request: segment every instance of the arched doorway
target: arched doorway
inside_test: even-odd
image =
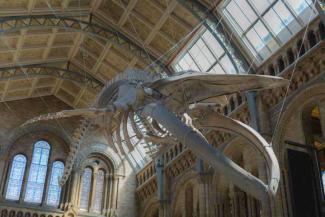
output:
[[[322,211],[322,204],[324,204],[324,197],[325,165],[325,146],[324,139],[322,135],[319,106],[317,105],[308,105],[302,112],[302,127],[305,140],[305,143],[301,143],[289,140],[284,141],[287,145],[287,159],[291,201],[292,205],[292,213],[294,217],[312,217],[323,216]]]
[[[281,190],[279,194],[279,201],[277,201],[277,208],[279,216],[292,217],[313,217],[324,216],[323,212],[325,205],[322,176],[324,169],[324,134],[324,113],[323,109],[325,104],[325,87],[323,83],[319,83],[307,87],[302,91],[298,93],[289,100],[284,107],[272,141],[276,153],[280,161],[280,166],[282,171],[281,182]]]

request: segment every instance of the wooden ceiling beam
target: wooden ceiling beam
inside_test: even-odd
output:
[[[170,17],[176,22],[180,25],[184,27],[187,31],[191,31],[193,28],[193,26],[185,21],[186,20],[181,19],[181,18],[174,14],[170,14]],[[148,1],[150,4],[162,13],[164,13],[165,10],[161,4],[157,1]]]
[[[146,39],[144,43],[146,44],[144,45],[149,45],[154,38],[155,36],[162,26],[166,21],[170,15],[177,5],[177,1],[176,0],[172,0],[168,5],[166,9],[163,13],[163,14],[160,18],[158,22],[157,22],[147,38]]]
[[[58,31],[58,29],[52,29],[52,33],[49,38],[47,42],[47,46],[44,52],[43,53],[42,58],[43,60],[48,58],[48,57],[50,50],[54,47],[52,47],[57,33]]]
[[[12,60],[15,65],[16,63],[18,60],[18,59],[20,52],[21,49],[25,40],[25,36],[27,31],[28,30],[25,29],[21,30],[21,33],[18,41],[17,44],[16,50],[13,57],[13,60]]]
[[[101,4],[103,1],[104,0],[94,0],[91,2],[90,9],[90,13],[92,13],[99,8]]]
[[[36,0],[30,0],[28,1],[27,10],[28,14],[31,14],[33,10],[34,9],[36,4]]]
[[[102,63],[109,51],[112,46],[113,45],[109,43],[105,43],[107,44],[105,45],[103,50],[100,55],[97,59],[96,63],[91,70],[91,72],[95,74],[98,70],[100,67]]]
[[[138,1],[139,0],[131,0],[128,4],[126,8],[123,6],[125,10],[123,13],[123,14],[118,22],[118,26],[121,27],[124,25],[132,11],[136,5]]]

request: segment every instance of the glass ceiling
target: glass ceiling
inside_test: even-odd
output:
[[[312,0],[225,0],[221,5],[220,11],[223,17],[230,26],[235,34],[251,53],[254,61],[260,63],[266,59],[283,45],[317,15],[317,11],[314,6]],[[211,30],[216,28],[210,24],[205,23],[205,29],[200,32],[197,37],[175,60],[172,65],[173,69],[177,72],[185,70],[192,70],[222,74],[228,73],[232,74],[244,72],[243,68],[239,66],[230,54],[229,49],[223,42],[219,36],[217,31]]]
[[[238,73],[234,65],[226,51],[224,46],[217,40],[217,36],[213,35],[216,33],[210,31],[209,29],[205,28],[199,35],[196,39],[176,60],[172,66],[176,72],[187,70],[192,70],[222,74],[228,73],[233,74]]]
[[[257,60],[257,62],[261,62],[269,57],[274,52],[278,49],[292,37],[296,33],[317,15],[317,12],[312,1],[313,0],[229,0],[222,3],[221,11],[229,24],[252,54]]]
[[[223,17],[232,29],[235,35],[237,35],[250,52],[254,58],[259,63],[266,59],[274,52],[278,49],[317,15],[316,11],[311,0],[226,0],[221,5],[220,9]],[[206,21],[199,33],[171,64],[172,68],[177,72],[182,71],[191,70],[221,74],[227,74],[246,73],[243,66],[234,56],[232,44],[227,43],[227,38],[223,37],[218,30],[218,24]],[[156,151],[158,146],[142,139],[138,139],[130,124],[130,119],[127,126],[131,142],[134,148],[132,151],[128,150],[126,140],[122,132],[120,138],[123,148],[127,154],[126,157],[136,171],[143,167],[149,161]],[[140,120],[138,116],[135,116],[135,122],[142,133],[146,134],[147,130],[142,121],[149,121],[147,120]],[[113,138],[116,142],[118,136],[113,134]]]

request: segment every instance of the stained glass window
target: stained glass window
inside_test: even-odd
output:
[[[59,184],[59,179],[62,177],[64,169],[64,165],[63,163],[59,161],[56,161],[53,163],[52,170],[49,184],[47,200],[47,204],[51,206],[58,206],[59,204],[60,197],[61,191],[61,187]]]
[[[18,200],[20,196],[21,189],[25,171],[26,163],[26,158],[24,155],[18,154],[13,159],[8,184],[5,198],[11,200]]]
[[[25,199],[23,199],[27,202],[36,203],[41,203],[46,178],[47,166],[49,157],[50,149],[50,145],[45,141],[39,141],[34,145],[34,149],[32,158],[32,162],[30,168],[27,185],[25,195]]]
[[[102,202],[104,189],[105,176],[105,172],[103,170],[99,170],[96,178],[95,191],[94,203],[93,208],[95,212],[100,213],[101,213],[102,206]]]
[[[233,0],[226,0],[222,6],[222,13],[224,14],[226,19],[236,32],[256,59],[260,62],[266,59],[274,52],[278,49],[285,43],[305,25],[315,17],[317,13],[312,0]]]
[[[80,209],[83,210],[88,210],[89,202],[89,198],[91,189],[92,171],[90,168],[85,168],[85,169],[82,176],[81,194],[80,201]]]

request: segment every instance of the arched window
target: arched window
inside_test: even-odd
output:
[[[51,206],[58,206],[59,204],[60,197],[61,191],[61,187],[59,184],[59,180],[62,176],[64,169],[64,165],[63,163],[59,161],[56,161],[53,163],[52,170],[49,184],[47,200],[47,204]]]
[[[49,158],[50,149],[50,145],[45,141],[38,141],[34,146],[33,156],[32,157],[32,161],[28,178],[24,201],[28,202],[37,203],[41,203],[46,177],[48,160]]]
[[[82,177],[81,195],[80,200],[80,209],[82,210],[86,210],[87,212],[89,205],[89,199],[91,187],[92,171],[90,168],[85,168]]]
[[[97,174],[95,187],[94,191],[95,190],[94,204],[93,207],[94,212],[99,213],[101,213],[102,207],[102,202],[104,190],[105,172],[103,170],[99,170]]]
[[[21,189],[25,171],[26,163],[26,158],[24,155],[18,154],[13,159],[8,184],[5,198],[11,200],[18,200],[20,196]]]

